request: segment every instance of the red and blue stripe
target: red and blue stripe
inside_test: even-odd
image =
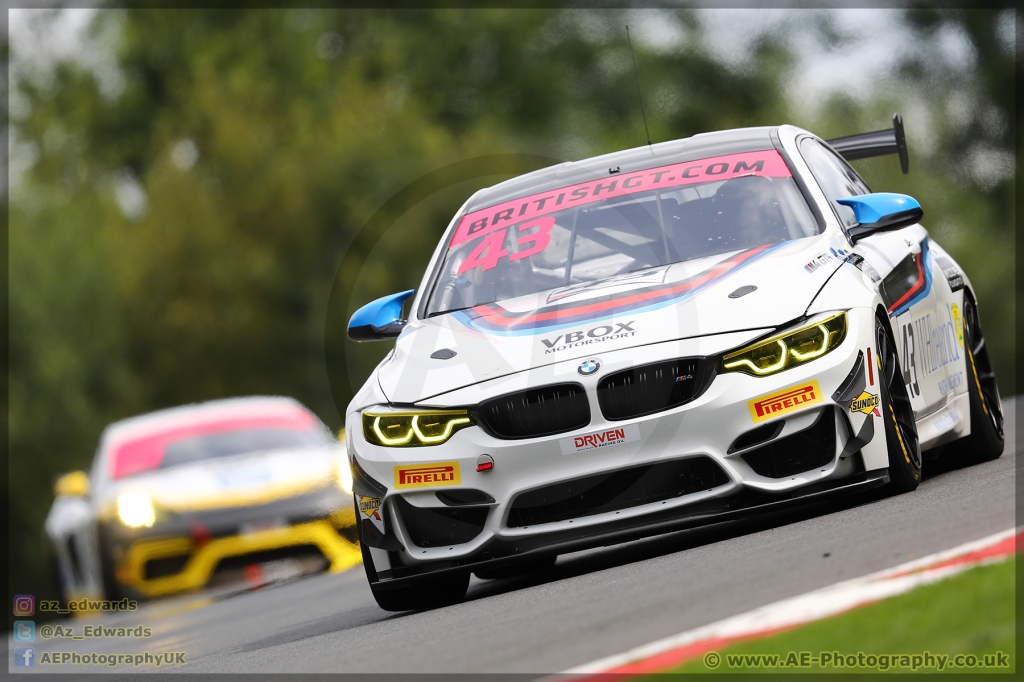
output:
[[[618,293],[582,302],[545,306],[535,310],[520,312],[509,311],[497,303],[482,304],[453,314],[465,327],[485,334],[506,336],[531,335],[604,320],[623,315],[645,313],[683,301],[716,284],[741,269],[786,244],[761,245],[744,251],[714,265],[695,276],[668,285],[662,284],[624,293]]]

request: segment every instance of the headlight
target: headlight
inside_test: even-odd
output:
[[[723,369],[727,372],[741,372],[754,376],[767,376],[809,362],[826,354],[841,344],[847,332],[846,314],[841,312],[829,317],[813,322],[795,330],[761,341],[756,344],[725,355],[723,359]]]
[[[150,496],[142,492],[127,492],[120,495],[117,499],[117,506],[118,516],[125,525],[132,528],[151,527],[156,519]]]
[[[347,493],[351,493],[353,488],[353,477],[351,467],[347,456],[340,459],[338,470],[338,482],[343,491]]]
[[[455,432],[473,424],[472,416],[465,410],[437,410],[435,411],[385,412],[366,411],[362,414],[364,436],[368,442],[384,446],[399,447],[425,446],[441,444],[449,439]]]

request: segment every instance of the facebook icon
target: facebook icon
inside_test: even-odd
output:
[[[34,647],[16,647],[14,650],[14,663],[15,667],[30,668],[34,666]]]

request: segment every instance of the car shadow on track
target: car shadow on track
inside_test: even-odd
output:
[[[324,635],[343,632],[348,630],[401,617],[414,612],[390,613],[382,610],[374,604],[331,616],[321,618],[292,627],[286,632],[280,632],[270,637],[252,641],[226,652],[231,654],[248,653]]]

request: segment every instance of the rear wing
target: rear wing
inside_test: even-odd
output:
[[[865,158],[893,154],[898,154],[902,171],[906,175],[909,170],[909,160],[903,125],[901,117],[898,113],[893,115],[893,127],[889,129],[865,133],[828,140],[828,144],[845,159],[849,161]]]

